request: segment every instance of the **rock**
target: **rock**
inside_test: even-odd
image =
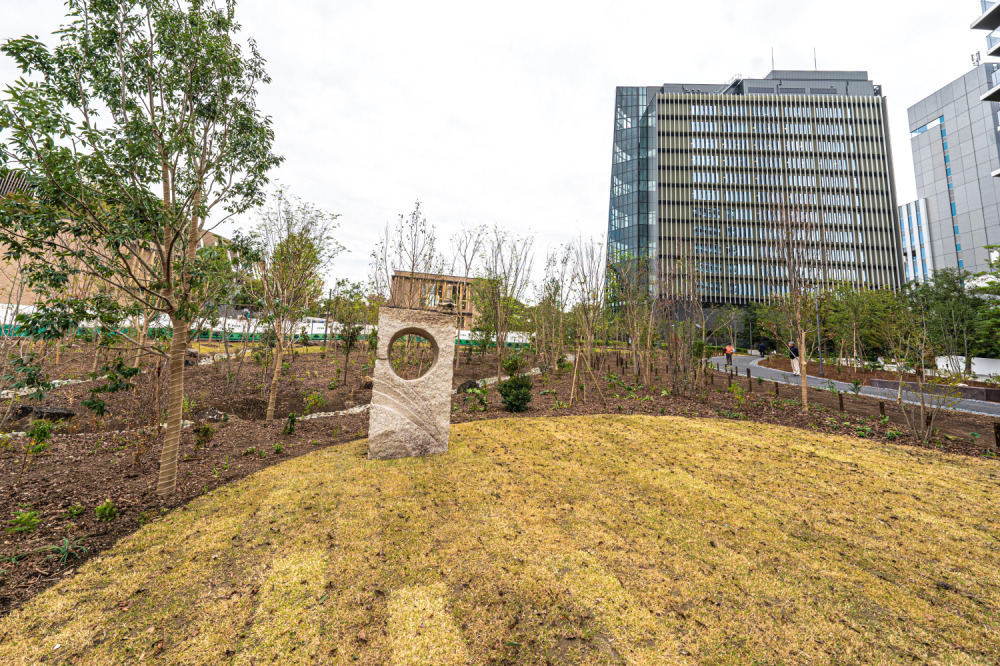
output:
[[[479,385],[478,381],[474,380],[468,380],[460,385],[457,389],[458,394],[466,393],[472,390],[478,389]]]
[[[362,389],[371,389],[374,383],[374,379],[369,376],[364,376],[362,379]]]
[[[379,386],[372,393],[368,459],[387,459],[448,453],[451,410],[451,389],[453,385],[454,335],[455,320],[453,315],[429,311],[382,307],[379,313],[379,332],[374,381]],[[419,335],[430,342],[434,360],[427,373],[417,379],[407,380],[396,375],[389,360],[389,350],[393,342],[404,334]]]
[[[206,423],[217,423],[230,421],[232,417],[226,413],[220,411],[214,407],[205,410],[195,416],[196,421]]]
[[[33,407],[34,418],[54,421],[70,419],[76,416],[76,412],[68,409],[55,407],[46,407]]]
[[[12,416],[15,421],[22,419],[26,417],[34,412],[34,407],[27,405],[17,405],[13,411]]]
[[[300,341],[301,344],[306,347],[314,346],[316,343],[308,336],[303,336]]]

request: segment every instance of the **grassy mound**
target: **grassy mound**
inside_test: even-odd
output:
[[[449,456],[373,463],[364,459],[365,442],[305,455],[216,492],[151,524],[0,623],[0,663],[122,663],[143,659],[173,663],[302,663],[423,664],[507,663],[883,662],[996,663],[1000,660],[1000,504],[997,463],[752,424],[643,417],[583,417],[470,423],[454,428]]]

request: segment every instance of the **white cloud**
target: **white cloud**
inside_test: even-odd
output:
[[[798,0],[723,0],[596,3],[512,0],[502,4],[425,0],[419,3],[385,0],[351,3],[306,0],[277,4],[260,0],[243,0],[238,9],[245,36],[254,36],[267,59],[274,82],[259,99],[262,110],[274,117],[278,150],[287,160],[275,175],[301,197],[342,216],[341,241],[352,251],[339,260],[338,275],[364,278],[370,249],[385,222],[409,211],[418,197],[443,239],[463,221],[503,224],[518,234],[536,234],[539,251],[582,235],[600,235],[606,231],[615,86],[687,82],[725,82],[735,74],[762,76],[769,72],[772,46],[778,69],[812,69],[815,46],[821,69],[866,69],[889,97],[895,165],[900,201],[915,197],[906,108],[970,69],[969,54],[984,49],[984,36],[968,30],[980,7],[977,2],[947,3],[937,0],[842,0],[836,3],[804,3]],[[2,37],[52,32],[64,12],[58,0],[35,0],[6,7]],[[1,59],[0,82],[9,82],[17,74],[10,61]]]

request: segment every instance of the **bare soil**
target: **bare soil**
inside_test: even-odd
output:
[[[92,384],[69,385],[52,391],[44,404],[73,408],[79,415],[59,427],[48,451],[38,456],[25,456],[23,438],[9,438],[0,452],[0,520],[7,529],[18,512],[36,511],[40,522],[32,532],[0,532],[0,615],[11,611],[149,520],[225,484],[307,452],[367,437],[368,412],[299,421],[292,436],[281,434],[288,415],[340,411],[371,402],[370,383],[365,380],[367,355],[353,353],[347,381],[343,381],[342,355],[324,359],[315,347],[292,356],[282,375],[275,422],[263,422],[266,379],[259,364],[248,358],[235,381],[228,381],[236,366],[232,361],[190,368],[184,383],[189,400],[188,419],[211,407],[230,415],[228,423],[218,423],[212,440],[199,446],[190,427],[183,431],[178,491],[165,501],[154,495],[162,435],[155,427],[157,387],[161,402],[166,394],[166,377],[156,380],[155,366],[149,364],[133,390],[105,396],[111,415],[98,421],[79,405]],[[755,421],[921,447],[908,433],[898,406],[886,403],[886,419],[881,419],[877,399],[844,395],[844,413],[840,413],[838,397],[821,390],[809,390],[810,411],[802,412],[798,388],[729,378],[723,373],[711,373],[694,400],[668,394],[666,376],[656,367],[648,383],[635,379],[624,354],[609,351],[590,372],[582,368],[574,381],[573,368],[533,377],[532,401],[525,413],[507,413],[494,384],[486,390],[486,407],[482,409],[473,393],[453,396],[453,423],[488,419],[601,414],[624,415],[641,414]],[[984,456],[993,431],[989,418],[951,412],[938,418],[939,435],[927,448],[964,455]],[[496,358],[460,350],[453,385],[495,375]],[[64,539],[85,549],[61,563],[48,548],[62,544]],[[99,521],[95,508],[110,498],[118,512],[111,521]],[[85,354],[73,364],[60,369],[86,367]],[[8,428],[24,429],[25,420]],[[574,382],[578,389],[570,406]],[[740,391],[729,390],[731,380]]]

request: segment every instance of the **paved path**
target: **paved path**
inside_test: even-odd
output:
[[[766,381],[775,381],[786,384],[801,385],[801,379],[788,372],[764,367],[759,365],[763,359],[758,356],[734,355],[733,363],[738,374],[745,378],[748,367],[753,378],[761,377]],[[996,403],[968,399],[958,401],[953,410],[988,416],[1000,417],[1000,403]],[[853,393],[850,383],[834,381],[811,375],[807,375],[808,387],[820,389],[829,389],[832,383],[837,390]],[[889,402],[895,402],[897,395],[896,390],[867,387],[862,388],[861,395],[879,398]],[[904,401],[914,404],[919,402],[919,396],[904,390],[903,395]],[[713,365],[725,369],[725,356],[711,358]],[[809,368],[816,368],[816,364],[810,363]]]

